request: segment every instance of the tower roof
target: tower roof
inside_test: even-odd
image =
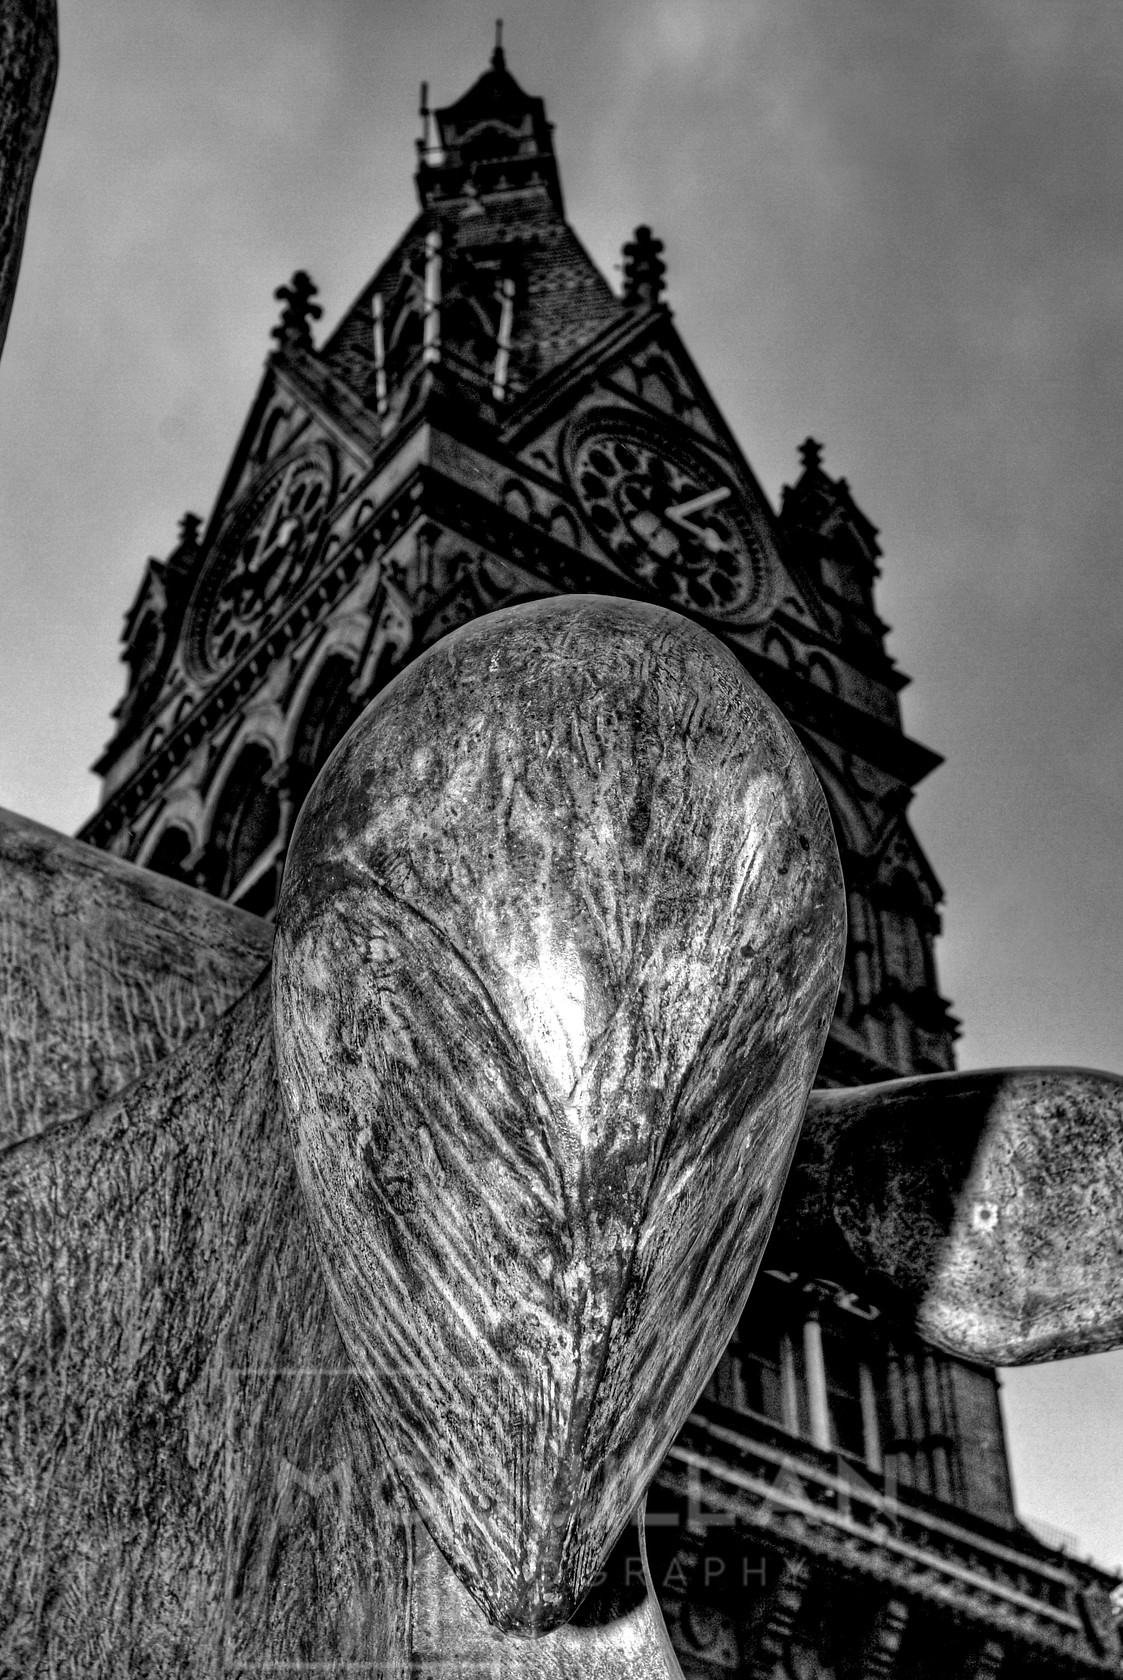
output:
[[[378,378],[372,344],[372,310],[377,307],[382,323],[386,380],[393,386],[396,362],[411,342],[420,356],[428,235],[438,233],[441,251],[440,308],[441,359],[447,371],[478,377],[490,388],[498,340],[504,335],[507,394],[516,396],[597,336],[624,308],[566,221],[550,125],[543,100],[525,92],[508,70],[502,46],[497,42],[489,67],[455,103],[430,111],[424,86],[417,181],[422,211],[322,348],[325,361],[371,406]],[[505,287],[511,308],[504,327],[502,311]]]
[[[426,86],[422,90],[423,134],[418,144],[419,162],[416,181],[423,209],[444,201],[537,189],[547,194],[559,212],[564,210],[552,139],[552,126],[547,119],[543,99],[526,94],[508,70],[502,43],[498,39],[488,68],[455,103],[429,111]]]

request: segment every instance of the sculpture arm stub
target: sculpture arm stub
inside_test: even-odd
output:
[[[851,1090],[815,1091],[809,1102],[799,1154],[782,1206],[777,1235],[791,1251],[808,1238],[859,1263],[867,1291],[897,1307],[921,1336],[954,1355],[993,1365],[1011,1366],[1103,1351],[1123,1343],[1123,1080],[1113,1074],[1066,1068],[1029,1068],[920,1076]]]

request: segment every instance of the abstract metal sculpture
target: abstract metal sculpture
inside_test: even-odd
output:
[[[114,952],[108,1033],[133,1020],[132,981],[165,966],[170,927],[180,927],[199,1030],[129,1059],[75,1035],[68,1011],[33,1008],[19,1066],[71,1058],[0,1157],[0,1349],[3,1353],[0,1665],[22,1674],[196,1673],[313,1662],[321,1674],[494,1670],[529,1680],[629,1680],[676,1666],[653,1594],[611,1570],[614,1544],[741,1312],[778,1203],[776,1236],[812,1265],[839,1256],[929,1339],[966,1358],[1020,1362],[1117,1345],[1123,1337],[1118,1210],[1123,1197],[1123,1080],[1067,1070],[951,1075],[807,1095],[835,995],[843,926],[838,865],[822,794],[791,732],[720,642],[670,612],[618,600],[564,596],[477,620],[408,666],[343,740],[309,797],[290,855],[272,967],[214,1018],[267,955],[267,929],[223,905],[10,818],[0,825],[0,923],[31,963],[47,939],[83,1019],[86,982]],[[97,1064],[101,1107],[72,1113]],[[220,986],[211,948],[236,963]]]
[[[723,645],[671,612],[573,596],[498,613],[441,642],[386,689],[328,764],[302,816],[284,889],[273,988],[276,1049],[295,1150],[281,1137],[268,990],[258,979],[216,1025],[212,1016],[264,956],[268,932],[166,899],[150,877],[0,818],[0,926],[32,966],[38,925],[51,928],[51,954],[24,1020],[9,1017],[0,1173],[0,1347],[5,1363],[0,1460],[0,1668],[20,1675],[203,1672],[312,1664],[319,1673],[464,1671],[618,1680],[677,1668],[652,1594],[589,1590],[741,1313],[807,1115],[781,1222],[808,1246],[840,1244],[933,1342],[965,1356],[1008,1364],[1103,1349],[1122,1341],[1123,1080],[1069,1069],[940,1076],[808,1097],[839,980],[843,922],[841,877],[822,794],[793,734]],[[55,0],[9,0],[0,7],[0,347],[5,335],[57,63]],[[107,1040],[126,1022],[127,1054],[38,1004],[63,975],[83,1016],[97,970]],[[346,1497],[299,1522],[295,1484],[339,1479]],[[170,1031],[152,993],[138,1012],[134,984],[156,977],[178,1000]],[[298,338],[316,312],[307,285],[288,299]],[[402,1483],[440,1550],[411,1527]],[[658,297],[658,242],[649,241],[647,290]],[[19,1079],[40,1056],[45,1072],[30,1096]],[[169,959],[170,921],[188,956]]]
[[[513,608],[476,621],[435,645],[380,695],[338,749],[303,810],[290,852],[274,957],[276,1044],[298,1168],[339,1327],[383,1441],[438,1546],[490,1618],[505,1629],[538,1634],[569,1620],[688,1413],[742,1312],[781,1194],[837,992],[845,933],[841,873],[822,790],[788,726],[717,639],[664,608],[576,595]]]
[[[4,345],[19,272],[33,184],[43,143],[58,69],[57,0],[0,0],[0,351]]]
[[[491,614],[434,646],[375,701],[333,757],[305,808],[290,853],[273,967],[277,1050],[297,1162],[333,1307],[375,1429],[441,1552],[496,1628],[538,1634],[568,1622],[689,1410],[741,1312],[776,1209],[837,986],[843,933],[839,867],[825,807],[809,766],[784,721],[717,640],[663,608],[571,596]],[[1123,1080],[1062,1072],[928,1077],[812,1096],[784,1217],[810,1244],[834,1233],[877,1290],[909,1308],[922,1335],[964,1357],[1010,1363],[1114,1345],[1123,1331],[1116,1210],[1123,1195]],[[1082,1218],[1088,1249],[1074,1258],[1063,1208]]]

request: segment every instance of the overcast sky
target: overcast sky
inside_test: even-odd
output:
[[[883,535],[880,611],[893,627],[890,649],[915,682],[903,697],[907,728],[948,759],[917,796],[912,819],[948,896],[940,979],[964,1025],[961,1066],[1059,1062],[1122,1070],[1123,892],[1123,561],[1118,492],[1123,395],[1123,3],[1113,0],[507,0],[506,47],[514,75],[549,103],[571,221],[615,284],[619,248],[637,222],[650,221],[667,245],[670,298],[685,339],[774,502],[809,431]],[[147,556],[167,553],[184,509],[207,513],[256,387],[277,309],[271,293],[298,266],[312,271],[331,326],[410,218],[418,82],[447,103],[487,64],[495,0],[60,0],[61,70],[0,379],[0,554],[0,803],[70,832],[93,810],[98,788],[86,769],[108,737],[122,682],[117,637]],[[1107,1564],[1123,1564],[1123,1354],[1009,1376],[1004,1391],[1021,1508],[1066,1528]]]

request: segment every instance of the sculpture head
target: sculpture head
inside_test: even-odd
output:
[[[793,733],[728,650],[704,631],[663,608],[595,597],[560,597],[477,619],[421,655],[370,705],[321,774],[296,827],[278,914],[274,977],[278,1059],[299,1172],[341,1331],[377,1427],[435,1541],[495,1624],[533,1633],[570,1616],[696,1398],[740,1315],[777,1207],[836,997],[845,932],[841,873],[823,793]]]

